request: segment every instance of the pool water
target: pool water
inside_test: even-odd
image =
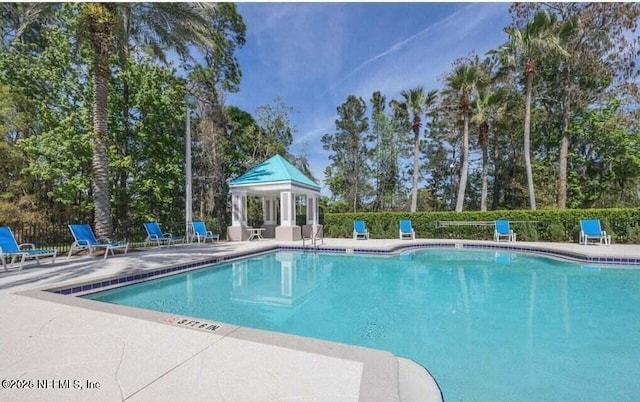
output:
[[[279,252],[86,296],[90,299],[183,315],[381,349],[412,359],[429,369],[441,388],[446,401],[640,401],[640,270],[589,266],[530,255],[506,252],[434,249],[389,256]]]

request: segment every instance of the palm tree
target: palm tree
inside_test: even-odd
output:
[[[414,134],[413,161],[412,193],[410,212],[416,212],[417,208],[417,203],[419,172],[420,168],[419,164],[420,148],[420,129],[422,124],[420,115],[426,114],[429,109],[436,101],[438,90],[433,90],[428,92],[422,87],[418,87],[413,89],[402,91],[401,95],[404,99],[403,103],[394,100],[390,102],[390,106],[394,109],[398,118],[402,121],[409,122],[410,117],[411,128]]]
[[[508,27],[504,29],[509,37],[509,41],[498,49],[496,53],[501,56],[504,66],[513,67],[517,64],[524,65],[526,88],[524,130],[524,153],[530,204],[532,210],[536,210],[536,204],[531,162],[530,147],[531,107],[532,100],[533,80],[536,70],[536,62],[544,52],[564,52],[560,45],[559,37],[555,33],[553,27],[556,22],[556,16],[547,12],[542,11],[536,13],[531,21],[526,24],[524,28]]]
[[[471,121],[477,124],[478,128],[478,138],[482,153],[482,170],[481,211],[487,211],[487,203],[488,185],[487,181],[488,171],[488,153],[489,131],[489,119],[496,106],[501,104],[503,95],[501,91],[497,91],[493,92],[486,89],[481,89],[472,103],[472,116]]]
[[[447,77],[447,82],[449,87],[448,91],[458,96],[458,108],[463,119],[463,133],[461,155],[461,164],[460,177],[455,212],[461,212],[463,208],[468,174],[469,144],[469,125],[471,114],[471,98],[473,93],[478,87],[483,85],[484,79],[479,69],[475,63],[458,65],[451,76]]]
[[[210,19],[217,5],[210,3],[82,3],[79,37],[89,42],[93,52],[93,93],[93,181],[92,185],[95,213],[95,232],[100,237],[109,237],[113,231],[110,202],[109,161],[108,149],[109,135],[107,122],[108,112],[108,85],[111,75],[111,59],[116,52],[129,46],[129,39],[142,44],[156,56],[163,58],[164,50],[172,46],[180,56],[189,57],[189,46],[195,46],[200,49],[213,48],[217,42]]]
[[[563,116],[562,123],[558,168],[558,208],[565,209],[567,202],[567,172],[569,149],[569,129],[573,107],[577,107],[578,96],[576,96],[574,86],[572,85],[574,77],[572,77],[572,64],[584,62],[578,54],[578,49],[582,48],[583,42],[582,42],[586,35],[574,35],[579,31],[578,26],[578,22],[576,18],[569,18],[558,26],[557,34],[562,44],[562,49],[568,48],[571,52],[567,51],[562,60],[561,66],[562,80],[561,88],[562,90],[562,96],[561,107]]]

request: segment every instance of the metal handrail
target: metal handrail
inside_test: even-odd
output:
[[[325,244],[323,242],[323,225],[316,225],[317,229],[315,235],[313,232],[313,225],[312,228],[312,237],[314,248],[317,248],[317,240],[319,239],[321,240],[321,244]]]
[[[454,226],[494,226],[496,221],[436,221],[436,228],[440,228]],[[540,221],[511,221],[510,219],[509,223],[537,223]]]
[[[303,243],[303,247],[306,248],[306,241],[309,240],[311,241],[311,246],[315,249],[317,249],[317,241],[320,240],[322,245],[323,243],[324,245],[323,238],[323,225],[316,225],[312,225],[310,229],[310,236],[311,237],[307,238],[304,236],[302,236]],[[316,227],[315,233],[314,230],[314,226]]]

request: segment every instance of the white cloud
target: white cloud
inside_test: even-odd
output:
[[[487,42],[487,31],[495,31],[495,18],[505,16],[506,7],[497,7],[484,4],[470,4],[436,23],[431,25],[410,37],[395,44],[383,52],[372,57],[359,65],[342,80],[344,82],[356,72],[361,72],[358,76],[351,79],[353,83],[351,92],[367,97],[376,89],[388,95],[397,94],[402,90],[421,85],[431,88],[439,88],[438,77],[450,69],[453,61],[457,58],[466,56],[469,52],[474,51],[481,55],[489,49],[500,43]]]

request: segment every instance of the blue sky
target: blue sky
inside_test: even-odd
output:
[[[362,97],[368,104],[373,92],[379,89],[389,100],[399,98],[401,91],[422,85],[428,90],[443,88],[442,75],[451,70],[452,61],[473,51],[481,55],[506,41],[507,37],[503,30],[512,20],[508,12],[510,3],[238,3],[237,7],[247,26],[246,45],[236,53],[243,75],[239,92],[227,96],[226,103],[254,114],[257,107],[273,103],[276,97],[295,110],[290,117],[296,131],[291,151],[295,154],[305,154],[309,159],[312,171],[326,195],[323,170],[329,164],[328,153],[322,149],[321,138],[323,134],[335,132],[336,109],[351,94]]]

